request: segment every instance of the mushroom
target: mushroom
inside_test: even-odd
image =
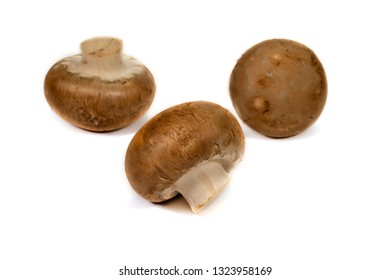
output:
[[[244,137],[240,126],[236,119],[229,111],[214,103],[202,101],[185,103],[172,107],[161,112],[146,123],[135,135],[129,145],[126,153],[125,166],[127,177],[131,185],[138,194],[151,201],[156,203],[168,200],[180,193],[190,205],[192,211],[196,213],[217,196],[224,188],[230,180],[228,173],[237,161],[241,160],[244,150]]]
[[[324,69],[314,52],[307,47],[297,42],[284,39],[274,39],[261,42],[246,51],[238,61],[232,72],[230,80],[230,96],[235,109],[242,120],[253,129],[269,137],[280,138],[296,135],[312,125],[319,117],[325,105],[327,94],[327,82]]]
[[[54,111],[64,119],[76,126],[91,131],[112,131],[129,125],[146,112],[154,99],[155,85],[153,77],[147,68],[133,57],[122,54],[122,41],[116,38],[106,37],[98,37],[81,42],[81,54],[65,58],[55,63],[47,73],[44,84],[45,98]]]

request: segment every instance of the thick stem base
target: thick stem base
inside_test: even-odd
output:
[[[187,201],[194,213],[198,213],[201,209],[215,198],[226,186],[230,182],[230,177],[219,161],[209,161],[201,164],[191,170],[183,176],[175,183],[176,187],[176,191],[180,193]]]
[[[122,41],[116,38],[104,37],[96,37],[81,43],[81,55],[77,55],[64,59],[64,64],[67,65],[67,71],[75,74],[79,74],[81,77],[88,78],[96,77],[109,82],[121,79],[129,79],[136,75],[144,73],[144,68],[141,63],[131,56],[123,55],[122,52]]]

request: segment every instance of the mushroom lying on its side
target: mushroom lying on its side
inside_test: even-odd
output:
[[[327,82],[325,72],[319,60],[312,50],[297,42],[283,39],[274,39],[261,42],[246,51],[238,61],[232,72],[230,80],[230,94],[234,107],[242,120],[253,129],[269,137],[280,138],[296,135],[312,125],[319,117],[325,105],[327,94]]]
[[[221,106],[209,102],[199,101],[185,103],[166,109],[147,122],[135,135],[130,143],[126,153],[125,166],[128,179],[135,191],[145,198],[153,202],[161,202],[172,198],[179,193],[185,198],[195,213],[208,203],[226,186],[229,181],[228,173],[236,162],[240,160],[244,151],[244,137],[240,125],[232,114]]]
[[[112,131],[126,126],[133,122],[147,111],[153,101],[155,92],[155,83],[152,75],[146,67],[132,57],[122,54],[122,41],[116,38],[104,37],[97,37],[81,43],[81,54],[65,58],[55,63],[46,75],[44,86],[45,94],[48,103],[58,115],[74,125],[87,130],[96,131]]]

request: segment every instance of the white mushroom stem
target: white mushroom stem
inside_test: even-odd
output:
[[[98,77],[103,80],[112,81],[124,78],[124,79],[128,79],[134,76],[134,75],[143,73],[144,69],[141,63],[131,56],[123,55],[122,52],[122,42],[120,39],[108,37],[97,37],[85,41],[81,43],[81,55],[75,55],[64,60],[64,64],[68,66],[67,70],[72,73],[78,74],[83,77],[89,78],[94,77]]]
[[[190,170],[175,183],[175,190],[181,194],[186,199],[194,213],[198,213],[201,209],[215,198],[226,186],[230,180],[228,174],[219,161],[207,161]]]
[[[105,37],[96,37],[82,42],[80,47],[82,54],[82,62],[84,65],[93,69],[100,69],[104,68],[105,71],[116,71],[120,70],[123,66],[122,51],[122,46],[123,44],[121,40],[115,38]]]

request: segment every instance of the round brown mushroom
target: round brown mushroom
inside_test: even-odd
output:
[[[228,183],[230,179],[228,173],[236,162],[240,160],[244,151],[244,137],[240,126],[236,119],[229,111],[214,103],[202,101],[181,104],[162,111],[145,124],[135,135],[129,145],[126,153],[125,166],[127,177],[135,191],[145,198],[153,202],[160,202],[168,200],[180,193],[187,201],[195,213],[211,201]]]
[[[312,125],[319,117],[324,107],[327,96],[327,82],[324,69],[314,52],[307,47],[297,42],[283,39],[274,39],[261,42],[246,51],[238,61],[231,75],[230,82],[230,95],[235,109],[242,120],[253,129],[269,137],[280,138],[296,135]]]
[[[122,41],[118,39],[109,37],[96,37],[81,43],[81,54],[65,58],[54,64],[48,72],[45,79],[44,88],[47,101],[54,111],[64,119],[76,126],[91,131],[112,131],[129,125],[146,112],[154,99],[155,89],[155,83],[152,75],[148,69],[133,57],[122,54]]]

